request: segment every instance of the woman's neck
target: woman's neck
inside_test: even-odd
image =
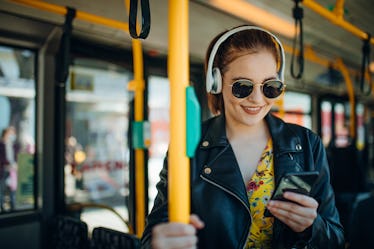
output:
[[[266,141],[269,136],[268,130],[267,127],[265,120],[262,120],[262,121],[255,125],[250,126],[246,125],[240,125],[228,122],[226,122],[226,130],[227,138],[231,141],[235,140],[239,140],[244,141],[242,140],[251,141],[258,141],[258,139],[262,139],[266,138]]]

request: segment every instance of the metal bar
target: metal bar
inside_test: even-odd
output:
[[[144,230],[145,224],[145,158],[144,149],[135,149],[135,178],[136,212],[136,233],[140,238]],[[135,121],[144,121],[144,90],[143,67],[142,45],[140,40],[132,39],[133,51],[134,78],[136,84],[135,88],[134,103],[134,111]]]
[[[305,47],[304,56],[306,60],[316,64],[318,64],[324,67],[328,68],[331,64],[332,61],[336,59],[329,59],[319,56],[318,55],[313,49],[310,45],[305,45]],[[290,54],[294,53],[292,52],[292,47],[288,46],[287,44],[283,44],[284,51]],[[346,67],[349,73],[351,74],[355,74],[360,73],[356,70],[351,68]],[[333,62],[332,65],[335,69],[339,69]],[[298,52],[300,51],[296,50],[296,54],[300,53]],[[365,75],[365,79],[368,79],[367,75],[366,77]]]
[[[334,8],[334,12],[337,17],[338,18],[339,18],[343,19],[344,15],[344,0],[336,0],[335,6]]]
[[[128,23],[126,23],[99,16],[91,14],[86,12],[80,11],[77,10],[75,18],[81,20],[102,25],[117,29],[123,30],[127,32],[129,31]],[[30,0],[9,0],[9,1],[25,5],[42,10],[62,15],[66,15],[67,11],[65,6],[61,6],[40,1]]]
[[[134,91],[134,121],[144,121],[144,90],[145,86],[144,79],[142,44],[139,39],[132,39],[133,62],[134,72],[134,80],[130,83],[129,88]],[[136,233],[138,237],[141,237],[145,227],[145,217],[146,213],[145,208],[145,156],[144,149],[135,149],[135,205],[136,209],[135,216]],[[130,8],[130,0],[125,0],[125,5],[128,12]]]
[[[367,33],[358,28],[350,23],[344,20],[343,17],[340,17],[333,13],[328,10],[314,1],[312,0],[303,0],[302,3],[305,6],[317,13],[331,22],[336,25],[339,26],[363,40],[367,39],[368,37]],[[373,45],[374,43],[374,38],[371,38],[370,41]]]
[[[186,89],[189,83],[189,69],[188,14],[188,0],[169,0],[169,41],[168,64],[168,72],[170,83],[170,139],[170,145],[168,159],[169,166],[168,171],[169,215],[170,221],[177,222],[188,223],[190,210],[190,182],[189,159],[186,154]]]

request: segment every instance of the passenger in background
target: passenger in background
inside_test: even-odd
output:
[[[359,201],[356,207],[353,211],[352,222],[350,227],[349,242],[349,249],[374,248],[374,212],[373,214],[374,206],[374,191],[369,198]]]
[[[269,113],[277,98],[281,96],[285,88],[284,79],[284,53],[280,40],[267,31],[254,26],[241,26],[220,34],[211,42],[206,59],[206,65],[208,100],[210,109],[216,116],[203,123],[202,130],[202,140],[191,163],[191,213],[190,224],[168,223],[168,181],[167,177],[168,163],[165,159],[164,167],[160,174],[161,179],[157,186],[158,192],[153,209],[147,219],[147,223],[142,240],[142,248],[164,249],[179,248],[225,249],[240,248],[344,248],[344,237],[334,199],[334,193],[330,184],[329,168],[324,147],[319,137],[311,131],[303,127],[285,122]],[[286,172],[319,171],[319,177],[309,196],[288,192],[283,193],[283,197],[289,201],[269,201],[275,186]],[[265,217],[264,213],[267,207],[274,217]]]
[[[10,210],[14,210],[15,206],[15,197],[17,186],[17,156],[19,148],[16,143],[16,131],[14,127],[10,126],[10,127],[4,129],[2,132],[0,144],[0,202],[1,212],[5,211],[5,197],[8,192],[9,194],[9,204]]]

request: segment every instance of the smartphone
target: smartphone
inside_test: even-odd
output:
[[[272,195],[271,200],[290,201],[283,197],[283,193],[289,191],[287,192],[292,192],[307,195],[309,195],[320,173],[316,171],[310,171],[308,172],[300,172],[288,173],[283,176],[282,177],[279,183],[276,187]],[[264,217],[268,217],[273,216],[267,208],[264,213]]]

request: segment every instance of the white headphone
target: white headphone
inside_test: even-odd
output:
[[[222,89],[222,78],[221,73],[218,67],[213,68],[213,64],[215,56],[221,44],[228,38],[234,34],[246,30],[259,30],[264,32],[270,35],[277,43],[280,49],[280,67],[278,73],[279,78],[283,83],[284,79],[284,72],[285,58],[283,46],[277,37],[268,31],[256,26],[240,26],[230,30],[225,33],[218,39],[214,45],[210,54],[207,67],[206,78],[206,89],[208,93],[217,94],[221,93]]]

